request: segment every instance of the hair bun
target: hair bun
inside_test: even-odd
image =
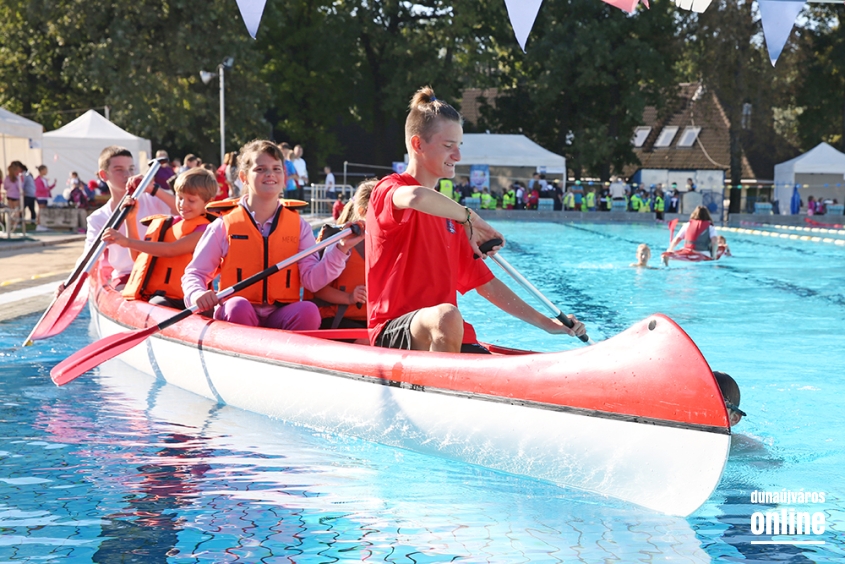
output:
[[[430,86],[424,86],[415,93],[411,101],[410,108],[413,109],[422,105],[426,105],[438,101],[433,90]]]

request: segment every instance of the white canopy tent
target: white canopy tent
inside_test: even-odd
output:
[[[89,110],[77,119],[56,130],[43,134],[43,152],[45,163],[49,168],[49,177],[57,179],[57,189],[54,194],[60,193],[65,187],[71,171],[76,171],[82,181],[87,182],[97,178],[99,153],[107,146],[114,145],[125,147],[132,152],[138,173],[143,173],[147,168],[147,162],[151,157],[151,142],[147,139],[135,136],[111,122],[94,110]]]
[[[43,129],[42,125],[13,113],[0,107],[0,158],[2,158],[3,175],[5,176],[8,165],[11,161],[18,160],[22,162],[29,168],[33,175],[37,175],[35,168],[42,163],[42,153],[41,149]]]
[[[566,158],[556,154],[535,143],[525,136],[520,134],[464,134],[461,150],[461,165],[485,164],[493,166],[545,168],[547,172],[560,174],[566,171]]]
[[[835,149],[828,144],[823,142],[807,152],[786,162],[775,165],[774,170],[775,193],[774,199],[778,201],[780,213],[786,215],[790,214],[790,203],[795,185],[799,184],[802,189],[801,196],[806,203],[808,194],[821,198],[836,197],[841,203],[845,189],[845,154]],[[807,189],[803,190],[806,185]]]

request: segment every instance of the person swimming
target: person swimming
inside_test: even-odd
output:
[[[637,262],[629,264],[630,267],[652,268],[654,267],[649,267],[648,262],[651,257],[651,250],[648,245],[643,243],[638,246],[636,253]]]
[[[743,417],[748,415],[739,408],[741,397],[739,386],[735,380],[729,375],[723,372],[717,371],[713,372],[722,393],[728,413],[731,427],[739,423]]]

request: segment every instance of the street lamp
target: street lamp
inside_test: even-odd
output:
[[[220,164],[224,163],[225,155],[225,103],[224,70],[232,68],[234,61],[233,57],[226,57],[217,67],[219,75],[219,92],[220,114]],[[201,78],[204,84],[208,84],[214,77],[215,73],[202,70],[200,73]]]

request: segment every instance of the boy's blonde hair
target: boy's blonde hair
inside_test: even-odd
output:
[[[648,250],[649,254],[651,254],[651,250],[649,246],[647,244],[643,243],[644,244],[640,244],[637,248],[637,253],[638,253],[642,250]]]
[[[102,150],[98,159],[98,164],[99,170],[108,170],[111,159],[115,157],[122,156],[133,158],[131,151],[124,147],[113,145],[114,146],[109,146]]]
[[[199,196],[204,202],[208,202],[218,194],[219,186],[214,174],[204,168],[198,167],[185,172],[178,176],[174,184],[174,190],[178,195],[182,193]]]

